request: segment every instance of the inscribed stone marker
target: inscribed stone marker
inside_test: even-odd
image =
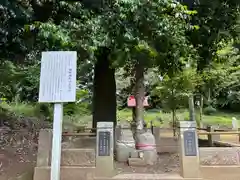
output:
[[[113,124],[114,126],[113,122],[98,122],[97,125],[97,138],[96,151],[97,149],[96,158],[96,165],[97,175],[100,176],[112,176],[112,174],[114,171],[114,166],[113,149],[114,145]]]
[[[195,132],[191,130],[186,130],[188,131],[185,131],[183,135],[184,135],[184,142],[185,156],[196,156],[197,154],[196,139]]]
[[[201,179],[200,169],[199,164],[199,157],[198,144],[198,140],[196,130],[196,122],[194,121],[179,121],[179,125],[180,129],[179,128],[180,133],[179,138],[179,147],[180,169],[180,173],[183,178],[196,179]]]

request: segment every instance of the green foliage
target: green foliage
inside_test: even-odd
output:
[[[159,82],[154,90],[152,95],[158,95],[158,96],[160,100],[161,98],[163,107],[167,109],[174,110],[182,106],[185,106],[188,101],[188,98],[189,94],[193,93],[195,87],[198,79],[200,77],[197,77],[196,72],[194,69],[187,69],[182,72],[175,74],[175,76],[170,77],[167,75],[163,76],[163,80]]]
[[[215,61],[216,55],[216,51],[217,53],[219,47],[219,43],[225,40],[225,41],[231,39],[236,36],[237,31],[236,24],[238,23],[239,9],[239,0],[214,0],[210,1],[206,0],[199,0],[198,3],[191,4],[191,8],[195,9],[198,13],[191,19],[193,23],[199,26],[199,30],[190,32],[190,39],[194,46],[197,50],[199,55],[198,68],[200,70],[204,69],[207,66],[212,62]]]
[[[1,0],[0,5],[1,22],[0,29],[0,58],[15,58],[11,60],[18,62],[22,62],[24,58],[23,59],[23,55],[27,53],[28,47],[28,41],[23,40],[30,38],[24,36],[24,25],[28,23],[32,20],[32,9],[29,5],[27,1],[18,1],[14,0],[10,1],[6,0]],[[19,56],[21,59],[14,59],[17,57],[19,57],[15,54],[17,53],[22,56]]]
[[[4,109],[7,114],[12,114],[16,117],[20,118],[21,117],[33,117],[50,119],[52,115],[52,109],[49,105],[45,104],[32,104],[21,102],[22,103],[18,102],[20,103],[8,103],[0,104],[1,108]]]
[[[211,106],[209,106],[203,109],[203,113],[206,115],[214,115],[212,114],[216,113],[217,110],[213,107]]]
[[[238,113],[231,113],[221,112],[217,112],[213,115],[203,115],[203,124],[216,125],[226,125],[230,127],[232,126],[232,117],[237,117],[235,118],[240,119],[240,114]],[[156,126],[161,126],[165,127],[169,125],[169,121],[170,123],[172,120],[172,114],[170,113],[166,113],[160,112],[162,113],[157,112],[155,113],[146,111],[145,114],[146,123],[147,122],[149,122],[153,120]],[[129,110],[123,109],[125,110],[118,111],[118,120],[120,121],[131,120],[132,114],[131,115],[131,110]],[[178,120],[189,120],[189,113],[187,109],[180,109],[176,111],[176,116]],[[199,116],[198,112],[197,111],[196,114],[196,118],[198,124]],[[157,119],[162,119],[163,123],[162,123]]]
[[[0,94],[4,97],[6,97],[9,102],[16,101],[32,101],[32,102],[37,100],[37,96],[39,85],[39,65],[37,64],[29,66],[26,66],[16,65],[10,61],[4,61],[0,66],[1,75],[0,78],[0,84],[2,88]]]
[[[87,96],[89,96],[88,91],[84,90],[77,90],[76,96],[77,102],[73,103],[68,103],[64,105],[64,115],[72,115],[76,114],[83,115],[89,115],[90,113],[90,109],[89,102],[85,100],[89,97]]]
[[[146,91],[151,95],[153,107],[163,107],[167,111],[187,106],[187,97],[189,93],[200,93],[204,95],[205,104],[210,107],[239,111],[240,107],[240,90],[239,45],[240,25],[239,0],[200,0],[198,4],[191,6],[191,10],[173,0],[136,1],[122,0],[98,8],[90,9],[92,1],[87,2],[61,0],[54,3],[47,1],[34,1],[24,0],[14,1],[1,0],[0,5],[1,20],[0,31],[0,88],[0,96],[7,98],[7,106],[1,109],[21,115],[32,116],[43,116],[50,120],[52,119],[52,107],[44,104],[36,105],[39,84],[40,52],[47,50],[76,50],[79,56],[78,65],[78,80],[80,88],[85,90],[78,90],[77,95],[78,102],[66,104],[64,108],[65,119],[79,119],[83,114],[89,119],[91,104],[89,99],[92,95],[92,69],[102,47],[109,49],[108,57],[111,61],[113,68],[117,68],[118,101],[121,107],[126,107],[126,100],[132,89],[130,82],[134,66],[137,62],[141,62],[149,70],[145,72],[146,86]],[[184,70],[186,63],[191,62],[192,69]],[[163,81],[159,82],[159,75],[163,75]],[[28,104],[16,103],[12,102],[27,102]],[[197,60],[197,67],[201,72],[195,70]]]
[[[75,2],[59,1],[58,6],[57,15],[50,21],[34,25],[35,28],[39,30],[38,38],[43,43],[46,50],[63,49],[75,49],[81,54],[79,58],[84,61],[88,60],[93,61],[96,59],[96,55],[99,49],[103,47],[110,49],[109,56],[114,67],[125,66],[127,63],[134,64],[135,60],[144,61],[148,66],[157,65],[163,70],[171,72],[178,70],[183,64],[185,60],[180,57],[188,57],[191,53],[192,48],[185,36],[186,31],[194,28],[188,22],[191,15],[196,12],[190,11],[184,6],[171,0],[163,1],[159,0],[155,1],[128,1],[122,0],[114,3],[99,13],[92,12],[84,8],[80,2]],[[64,16],[63,13],[68,13],[70,16]]]

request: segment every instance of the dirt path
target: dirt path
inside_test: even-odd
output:
[[[30,133],[28,130],[24,129],[14,131],[9,129],[6,131],[1,131],[1,137],[0,158],[0,180],[6,180],[10,178],[15,177],[27,171],[35,166],[36,159],[37,145],[37,134],[35,133]]]
[[[116,166],[118,171],[118,173],[150,173],[154,174],[171,173],[179,173],[179,158],[178,154],[167,153],[163,153],[158,155],[158,160],[156,164],[152,166],[148,166],[140,167],[142,166],[137,167],[133,167],[129,166],[125,163],[120,163],[116,162]]]
[[[12,148],[13,149],[8,148],[7,150],[0,150],[0,180],[6,180],[12,177],[15,177],[27,171],[35,166],[36,158],[36,154],[33,152],[31,152],[24,150]]]

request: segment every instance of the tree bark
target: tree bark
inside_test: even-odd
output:
[[[204,95],[200,94],[200,98],[199,111],[199,120],[198,124],[199,123],[198,125],[201,129],[202,127],[202,122],[203,108],[203,96]]]
[[[97,123],[98,122],[114,122],[114,128],[117,120],[116,115],[116,110],[117,106],[116,99],[116,89],[115,74],[115,70],[110,67],[111,66],[110,62],[108,58],[108,51],[107,49],[103,49],[99,54],[98,58],[97,56],[97,61],[95,65],[94,72],[94,79],[93,100],[93,120],[92,127],[96,129]]]
[[[137,130],[143,130],[144,126],[144,108],[143,103],[145,95],[144,78],[144,65],[138,62],[136,65],[135,70],[135,87],[134,94],[136,101],[135,116],[136,126]]]
[[[173,129],[173,136],[176,137],[176,110],[174,109],[172,109],[172,115]]]
[[[196,122],[195,114],[194,99],[193,95],[190,95],[189,98],[189,120],[191,121],[195,121]]]

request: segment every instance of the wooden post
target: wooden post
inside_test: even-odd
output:
[[[208,134],[207,137],[208,135],[208,143],[211,148],[213,145],[212,134]],[[207,132],[213,132],[212,126],[207,126]]]
[[[200,126],[202,129],[202,121],[203,107],[203,97],[201,94],[200,103]]]
[[[240,143],[240,133],[238,135],[239,140],[238,140]],[[238,127],[238,132],[240,132],[240,127],[239,129]]]

